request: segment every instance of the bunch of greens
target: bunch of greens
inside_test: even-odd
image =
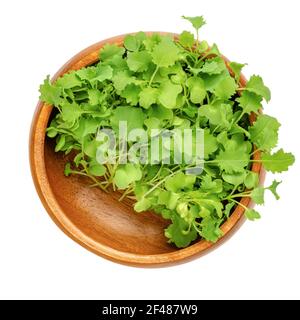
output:
[[[262,100],[270,101],[270,92],[260,76],[252,75],[244,88],[240,83],[240,74],[244,64],[232,62],[226,65],[216,45],[209,47],[206,41],[199,39],[199,30],[205,23],[203,17],[182,17],[191,22],[196,31],[196,40],[191,32],[184,31],[175,39],[169,35],[139,33],[126,36],[122,47],[107,43],[100,51],[98,63],[75,71],[70,71],[51,84],[49,76],[40,87],[41,100],[56,107],[57,111],[47,130],[48,137],[57,139],[55,150],[72,155],[72,160],[66,164],[65,175],[74,174],[89,177],[95,185],[105,191],[124,190],[121,199],[127,197],[136,201],[134,207],[136,212],[151,210],[171,221],[165,232],[166,237],[178,247],[186,247],[199,236],[214,243],[222,236],[221,225],[230,215],[243,197],[251,197],[256,204],[264,204],[264,191],[269,190],[279,199],[276,189],[280,182],[274,181],[267,189],[259,185],[258,174],[251,171],[252,164],[259,161],[267,171],[275,173],[285,171],[294,161],[293,155],[282,150],[272,152],[278,141],[279,122],[273,117],[260,113]],[[135,128],[144,128],[150,133],[151,129],[204,129],[204,171],[197,175],[186,174],[187,164],[164,164],[163,159],[154,164],[129,163],[125,164],[118,163],[118,153],[115,164],[106,163],[102,164],[96,160],[96,153],[100,143],[96,137],[98,128],[111,128],[118,131],[118,122],[128,120],[128,130]],[[247,219],[253,220],[261,217],[257,211],[244,207]],[[252,113],[257,114],[255,122],[251,124],[248,117]],[[252,156],[257,152],[261,153],[260,160],[254,160]]]

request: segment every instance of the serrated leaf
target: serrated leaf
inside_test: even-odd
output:
[[[191,190],[195,182],[196,177],[192,175],[187,175],[181,172],[180,172],[172,176],[168,177],[165,182],[165,186],[167,190],[177,193],[176,192],[183,190]]]
[[[218,104],[210,105],[205,105],[200,107],[198,113],[199,116],[204,117],[209,120],[210,124],[217,126],[220,128],[229,128],[231,124],[232,114],[232,109],[230,105],[222,103]]]
[[[187,47],[189,48],[193,46],[194,42],[194,35],[191,33],[187,31],[183,31],[179,36],[179,42],[183,47]]]
[[[69,89],[77,86],[81,86],[82,82],[81,81],[77,76],[76,71],[72,71],[70,72],[65,74],[61,77],[57,79],[56,84],[61,87],[65,89]]]
[[[232,77],[228,76],[221,80],[216,86],[214,90],[215,95],[219,98],[222,99],[227,99],[231,98],[231,96],[235,94],[237,87],[237,85],[235,81]]]
[[[268,87],[264,85],[263,81],[261,77],[256,75],[252,75],[246,85],[245,90],[252,92],[264,98],[267,102],[270,101],[271,97],[271,93]]]
[[[283,181],[279,181],[273,180],[272,184],[266,189],[270,190],[276,199],[277,200],[279,200],[280,197],[278,193],[277,194],[277,190],[278,184],[279,186],[282,182]]]
[[[216,160],[221,169],[230,174],[236,173],[240,173],[244,172],[244,168],[248,165],[250,159],[250,155],[245,151],[246,144],[239,144],[231,143],[226,146],[225,150],[221,150],[219,154],[217,155],[215,160]]]
[[[179,50],[177,46],[174,43],[171,38],[167,37],[163,37],[165,38],[162,38],[161,42],[154,46],[152,53],[152,59],[155,64],[159,67],[168,67],[174,64],[179,58]]]
[[[141,92],[141,88],[138,86],[132,83],[128,85],[127,85],[120,95],[125,98],[127,103],[133,106],[135,106],[138,104],[140,92]]]
[[[187,222],[176,214],[175,214],[171,216],[172,222],[169,226],[165,231],[165,235],[168,239],[169,237],[169,242],[174,243],[179,248],[185,247],[191,243],[191,242],[197,238],[197,231],[191,227],[189,231],[189,226]]]
[[[137,52],[132,52],[128,53],[127,58],[127,63],[130,70],[136,72],[142,72],[147,70],[151,61],[151,56],[149,52],[145,51],[139,51]]]
[[[127,85],[135,82],[135,77],[131,76],[130,72],[125,70],[124,71],[120,71],[115,74],[112,79],[114,86],[118,92],[120,92],[124,90]]]
[[[158,92],[157,88],[147,87],[145,88],[143,88],[139,95],[139,104],[146,109],[148,109],[152,104],[156,103],[158,94]]]
[[[235,100],[238,101],[240,106],[243,110],[243,113],[249,114],[252,112],[257,113],[261,107],[261,104],[262,98],[256,94],[251,92],[245,91],[244,91],[241,96]]]
[[[231,62],[230,61],[229,66],[233,72],[234,74],[234,76],[237,82],[239,82],[240,77],[242,68],[246,65],[248,64],[243,64],[235,62]]]
[[[204,65],[201,67],[200,72],[205,73],[210,75],[219,74],[226,70],[226,66],[224,61],[222,58],[218,57],[214,58],[212,58],[205,61]]]
[[[202,229],[201,230],[201,235],[207,240],[212,242],[216,242],[222,235],[222,232],[219,227],[220,223],[218,220],[210,216],[208,216],[202,220],[201,225]]]
[[[81,108],[80,107],[77,103],[73,102],[71,103],[67,101],[64,101],[61,106],[62,118],[64,121],[73,123],[81,116],[82,112]]]
[[[101,49],[99,54],[100,56],[100,60],[103,61],[111,60],[114,56],[121,56],[125,53],[125,49],[122,47],[120,47],[115,44],[105,44],[102,49]]]
[[[203,17],[204,16],[193,16],[195,17],[182,16],[182,18],[189,21],[197,31],[203,26],[207,23],[206,22]]]
[[[141,46],[143,41],[147,39],[146,34],[143,32],[138,32],[137,34],[131,35],[127,35],[124,39],[124,45],[127,50],[132,51],[138,51]]]
[[[250,134],[251,141],[260,149],[265,151],[269,151],[277,145],[278,139],[278,132],[280,125],[276,118],[266,115],[259,115],[255,123],[251,126],[250,126],[248,130]]]
[[[287,171],[289,166],[290,166],[294,163],[295,159],[294,155],[291,153],[285,153],[282,148],[276,152],[272,154],[270,153],[263,153],[261,157],[261,161],[265,169],[274,173],[280,172]]]
[[[51,84],[49,75],[44,81],[44,83],[40,86],[39,90],[41,95],[40,96],[40,100],[49,104],[53,105],[58,106],[62,100],[61,97],[62,91],[61,87]]]

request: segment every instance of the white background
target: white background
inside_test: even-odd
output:
[[[1,36],[0,63],[0,92],[1,96],[0,117],[1,150],[0,205],[0,298],[5,299],[166,299],[227,299],[300,298],[300,254],[299,163],[300,159],[299,144],[299,88],[300,26],[298,1],[230,1],[177,0],[103,1],[55,1],[24,1],[8,0],[0,3],[0,30]],[[183,15],[204,15],[208,23],[201,32],[201,37],[218,44],[223,53],[232,60],[248,63],[245,75],[260,74],[272,91],[272,99],[264,111],[278,117],[282,125],[280,133],[280,146],[296,155],[298,160],[292,169],[282,177],[284,182],[280,187],[281,198],[279,202],[268,196],[265,207],[259,208],[263,219],[254,223],[248,222],[227,242],[209,255],[185,264],[169,268],[147,269],[127,267],[107,261],[87,251],[64,235],[51,220],[45,211],[34,189],[28,164],[28,137],[31,119],[38,99],[38,87],[48,73],[53,75],[64,62],[80,50],[99,40],[122,33],[143,30],[157,30],[179,32],[190,27],[179,17]]]

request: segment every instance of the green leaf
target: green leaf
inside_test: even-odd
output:
[[[64,146],[66,142],[66,135],[60,135],[57,140],[57,142],[55,148],[55,152],[61,151]]]
[[[216,242],[222,235],[223,234],[219,227],[220,223],[220,221],[210,216],[208,216],[202,220],[201,225],[202,229],[201,230],[201,235],[207,240],[212,242]]]
[[[121,56],[125,53],[125,49],[114,44],[107,44],[103,46],[103,47],[100,51],[100,60],[103,61],[111,60],[114,56]]]
[[[192,228],[191,227],[189,231],[189,226],[187,222],[183,219],[177,215],[173,214],[175,215],[172,215],[172,222],[169,226],[165,231],[165,235],[168,239],[169,237],[169,242],[174,243],[178,248],[182,248],[187,246],[193,241],[197,238],[197,233],[195,229]]]
[[[206,91],[204,82],[201,78],[197,77],[190,77],[187,81],[187,87],[189,88],[190,94],[190,100],[195,104],[199,103],[202,104],[206,96]]]
[[[125,98],[127,103],[133,106],[137,105],[139,100],[139,95],[141,91],[141,88],[138,86],[132,83],[132,84],[127,85],[123,91],[121,92],[121,96]]]
[[[219,74],[226,70],[226,66],[224,61],[222,58],[218,57],[214,58],[212,58],[205,61],[204,65],[201,67],[200,72],[205,73],[210,75]]]
[[[244,172],[244,168],[248,165],[250,159],[250,155],[246,152],[245,147],[246,149],[246,144],[240,144],[228,143],[225,149],[226,150],[221,150],[219,154],[217,155],[215,159],[222,170],[223,170],[227,173],[231,174],[236,173],[242,173]]]
[[[90,134],[92,134],[96,133],[97,129],[100,125],[99,121],[98,119],[90,118],[83,118],[81,117],[78,122],[78,126],[73,132],[74,135],[77,139],[79,141],[83,140],[84,137]]]
[[[242,68],[246,65],[248,64],[243,64],[235,62],[231,62],[230,61],[229,66],[233,72],[234,74],[234,76],[237,82],[239,82],[240,77]]]
[[[51,84],[49,75],[44,81],[44,83],[40,86],[39,90],[41,95],[40,96],[40,100],[49,104],[57,106],[59,105],[62,99],[61,98],[62,91],[61,87],[54,85],[56,84]]]
[[[251,140],[258,148],[265,151],[269,151],[277,145],[278,139],[278,132],[280,125],[276,118],[264,114],[258,116],[256,122],[251,126],[250,126],[248,130],[250,134]]]
[[[46,131],[47,131],[47,136],[51,138],[54,138],[58,133],[57,129],[50,127],[48,127]]]
[[[221,179],[216,179],[212,180],[212,178],[210,175],[206,175],[202,178],[201,183],[201,185],[200,190],[204,192],[215,193],[217,194],[222,192],[223,188],[223,184]]]
[[[113,74],[113,70],[111,66],[107,65],[102,65],[100,64],[96,67],[95,72],[95,76],[91,79],[89,79],[93,82],[97,81],[102,82],[109,79],[112,79]]]
[[[294,155],[291,153],[285,153],[282,148],[276,152],[272,154],[268,152],[269,153],[263,153],[261,157],[261,161],[265,169],[274,173],[280,172],[287,171],[289,166],[290,166],[294,163],[295,159]]]
[[[252,92],[264,98],[267,102],[270,101],[271,97],[271,93],[268,87],[265,86],[261,77],[256,75],[253,75],[249,80],[246,85],[245,90]]]
[[[251,171],[249,171],[246,176],[244,182],[245,185],[247,189],[251,189],[257,187],[259,180],[259,178],[258,173]]]
[[[214,92],[217,97],[221,99],[228,99],[233,95],[235,94],[237,87],[237,85],[235,81],[232,77],[228,76],[221,80],[216,86]]]
[[[195,182],[196,177],[192,175],[187,175],[181,172],[180,172],[172,176],[168,177],[165,182],[165,186],[167,190],[171,191],[176,193],[182,190],[190,190],[192,189]]]
[[[225,70],[219,74],[211,74],[213,75],[207,74],[205,73],[201,74],[201,77],[204,81],[206,90],[212,93],[214,93],[215,89],[220,83],[223,80],[229,77],[230,77],[228,72],[229,71]]]
[[[154,117],[161,120],[172,120],[173,118],[173,111],[164,107],[160,105],[154,105],[149,108],[149,113],[147,114],[151,117]]]
[[[279,181],[273,180],[272,184],[266,189],[270,190],[276,199],[277,200],[279,200],[280,197],[278,193],[277,194],[277,190],[278,184],[279,186],[282,182],[283,181]]]
[[[143,43],[144,45],[146,50],[151,51],[152,51],[155,46],[159,43],[161,42],[162,36],[160,34],[156,33],[153,34],[149,36],[144,40],[143,39]]]
[[[233,173],[229,174],[224,172],[222,175],[223,180],[233,185],[237,186],[243,183],[246,176],[246,172],[244,171],[245,172]]]
[[[76,72],[77,71],[72,71],[70,72],[65,74],[61,77],[57,79],[56,84],[60,87],[64,88],[65,89],[69,89],[74,87],[81,86],[82,83],[80,79],[77,77]]]
[[[131,75],[128,71],[124,70],[125,71],[120,71],[115,74],[112,79],[114,86],[118,92],[120,92],[124,90],[127,85],[135,82],[135,77],[131,76]]]
[[[264,204],[264,193],[265,189],[262,187],[261,186],[254,188],[251,192],[251,197],[253,201],[257,204]]]
[[[67,162],[65,165],[64,171],[64,175],[66,176],[70,176],[71,172],[72,174],[71,166],[70,162]]]
[[[139,51],[137,52],[132,52],[128,53],[127,62],[128,66],[131,71],[138,72],[142,72],[147,70],[151,61],[151,56],[149,52],[145,51]]]
[[[88,95],[89,101],[92,106],[96,105],[100,103],[100,100],[102,96],[100,91],[96,89],[89,89],[88,91]]]
[[[253,209],[248,209],[245,211],[245,215],[247,219],[253,221],[257,219],[260,219],[261,217],[259,213],[260,212],[258,212]]]
[[[142,198],[142,199],[136,202],[134,206],[134,210],[137,212],[140,212],[148,210],[151,206],[152,205],[150,200],[146,198]]]
[[[161,125],[161,121],[159,119],[152,117],[151,118],[147,118],[144,122],[144,123],[147,127],[149,131],[153,129],[158,129],[162,127]]]
[[[243,113],[249,114],[252,112],[257,113],[261,107],[261,104],[262,98],[256,94],[251,92],[245,91],[244,91],[241,96],[242,97],[237,98],[236,101],[239,102],[240,107],[243,109]]]
[[[119,126],[119,122],[122,121],[127,121],[127,130],[128,134],[131,130],[138,128],[142,128],[145,119],[145,115],[142,110],[142,109],[134,107],[128,106],[120,106],[115,109],[111,118],[110,119],[112,128],[117,132],[118,132]]]
[[[146,34],[143,32],[138,32],[137,34],[131,35],[127,35],[124,39],[124,45],[127,50],[132,51],[137,51],[139,50],[141,46],[143,41],[147,39]]]
[[[176,103],[178,94],[182,92],[182,86],[180,85],[174,84],[170,81],[166,81],[161,84],[161,85],[159,89],[158,97],[158,101],[165,107],[171,109],[176,108]]]
[[[217,138],[211,134],[209,129],[204,129],[204,158],[207,159],[210,157],[208,156],[215,152],[218,148],[218,145]]]
[[[85,155],[89,156],[90,158],[94,158],[96,157],[97,149],[98,148],[100,144],[97,140],[93,140],[83,139],[84,141],[82,145],[82,151],[83,151]]]
[[[139,104],[146,109],[148,109],[152,104],[156,103],[158,94],[158,92],[157,88],[147,87],[145,88],[143,88],[139,95]]]
[[[220,128],[229,128],[231,124],[232,114],[232,107],[228,104],[220,103],[222,104],[217,103],[219,104],[211,105],[205,105],[200,107],[198,112],[199,116],[204,117],[209,120],[210,124],[217,126]]]
[[[165,207],[173,211],[176,207],[177,203],[178,199],[179,201],[180,195],[171,191],[163,191],[159,193],[158,197],[157,204],[167,206]]]
[[[179,43],[184,47],[186,47],[191,48],[194,44],[194,35],[191,33],[187,31],[183,31],[179,36]]]
[[[88,171],[90,175],[97,176],[103,176],[106,172],[106,167],[101,164],[94,164],[91,166],[89,166]]]
[[[182,18],[189,21],[197,31],[203,26],[207,23],[205,21],[203,17],[204,16],[196,16],[192,17],[182,16]]]
[[[175,63],[179,58],[179,50],[177,46],[174,43],[171,38],[167,37],[163,37],[165,38],[162,38],[161,42],[156,45],[153,49],[152,54],[152,59],[155,64],[159,67],[168,67],[175,64]]]
[[[224,215],[228,218],[230,216],[233,206],[234,208],[235,203],[233,202],[228,202],[230,203],[226,204],[224,212]]]
[[[82,111],[80,107],[77,103],[73,102],[71,103],[67,101],[64,101],[61,107],[62,114],[62,118],[64,121],[73,123],[75,121],[81,116]]]
[[[118,189],[123,190],[121,189],[126,189],[130,184],[136,181],[139,181],[142,177],[142,172],[139,166],[131,163],[127,163],[127,164],[118,166],[114,176],[113,180]]]

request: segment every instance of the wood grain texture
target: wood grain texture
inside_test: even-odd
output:
[[[63,173],[64,165],[67,160],[63,154],[54,152],[53,140],[46,138],[45,133],[53,108],[39,101],[34,115],[30,135],[30,162],[33,179],[40,198],[45,208],[53,220],[67,235],[87,249],[101,256],[116,262],[137,266],[162,266],[184,262],[204,254],[224,242],[241,224],[244,220],[244,207],[238,206],[227,221],[221,227],[224,235],[216,244],[203,240],[198,240],[187,248],[179,249],[167,243],[164,234],[164,229],[169,223],[165,220],[151,212],[136,214],[130,201],[126,200],[120,203],[118,199],[119,195],[115,193],[107,194],[96,188],[89,188],[89,182],[83,177],[74,176],[65,177]],[[121,35],[97,43],[80,52],[65,64],[56,74],[52,80],[56,79],[67,71],[79,69],[97,61],[99,49],[106,43],[115,43],[121,46],[126,35]],[[252,170],[260,174],[261,184],[265,176],[260,163],[253,163]],[[241,203],[246,206],[252,206],[251,198],[243,198]],[[240,83],[245,86],[246,80],[242,74]],[[260,159],[260,151],[254,154],[255,159]],[[256,119],[253,113],[250,117],[251,123]],[[228,67],[228,61],[224,56],[224,59]]]

